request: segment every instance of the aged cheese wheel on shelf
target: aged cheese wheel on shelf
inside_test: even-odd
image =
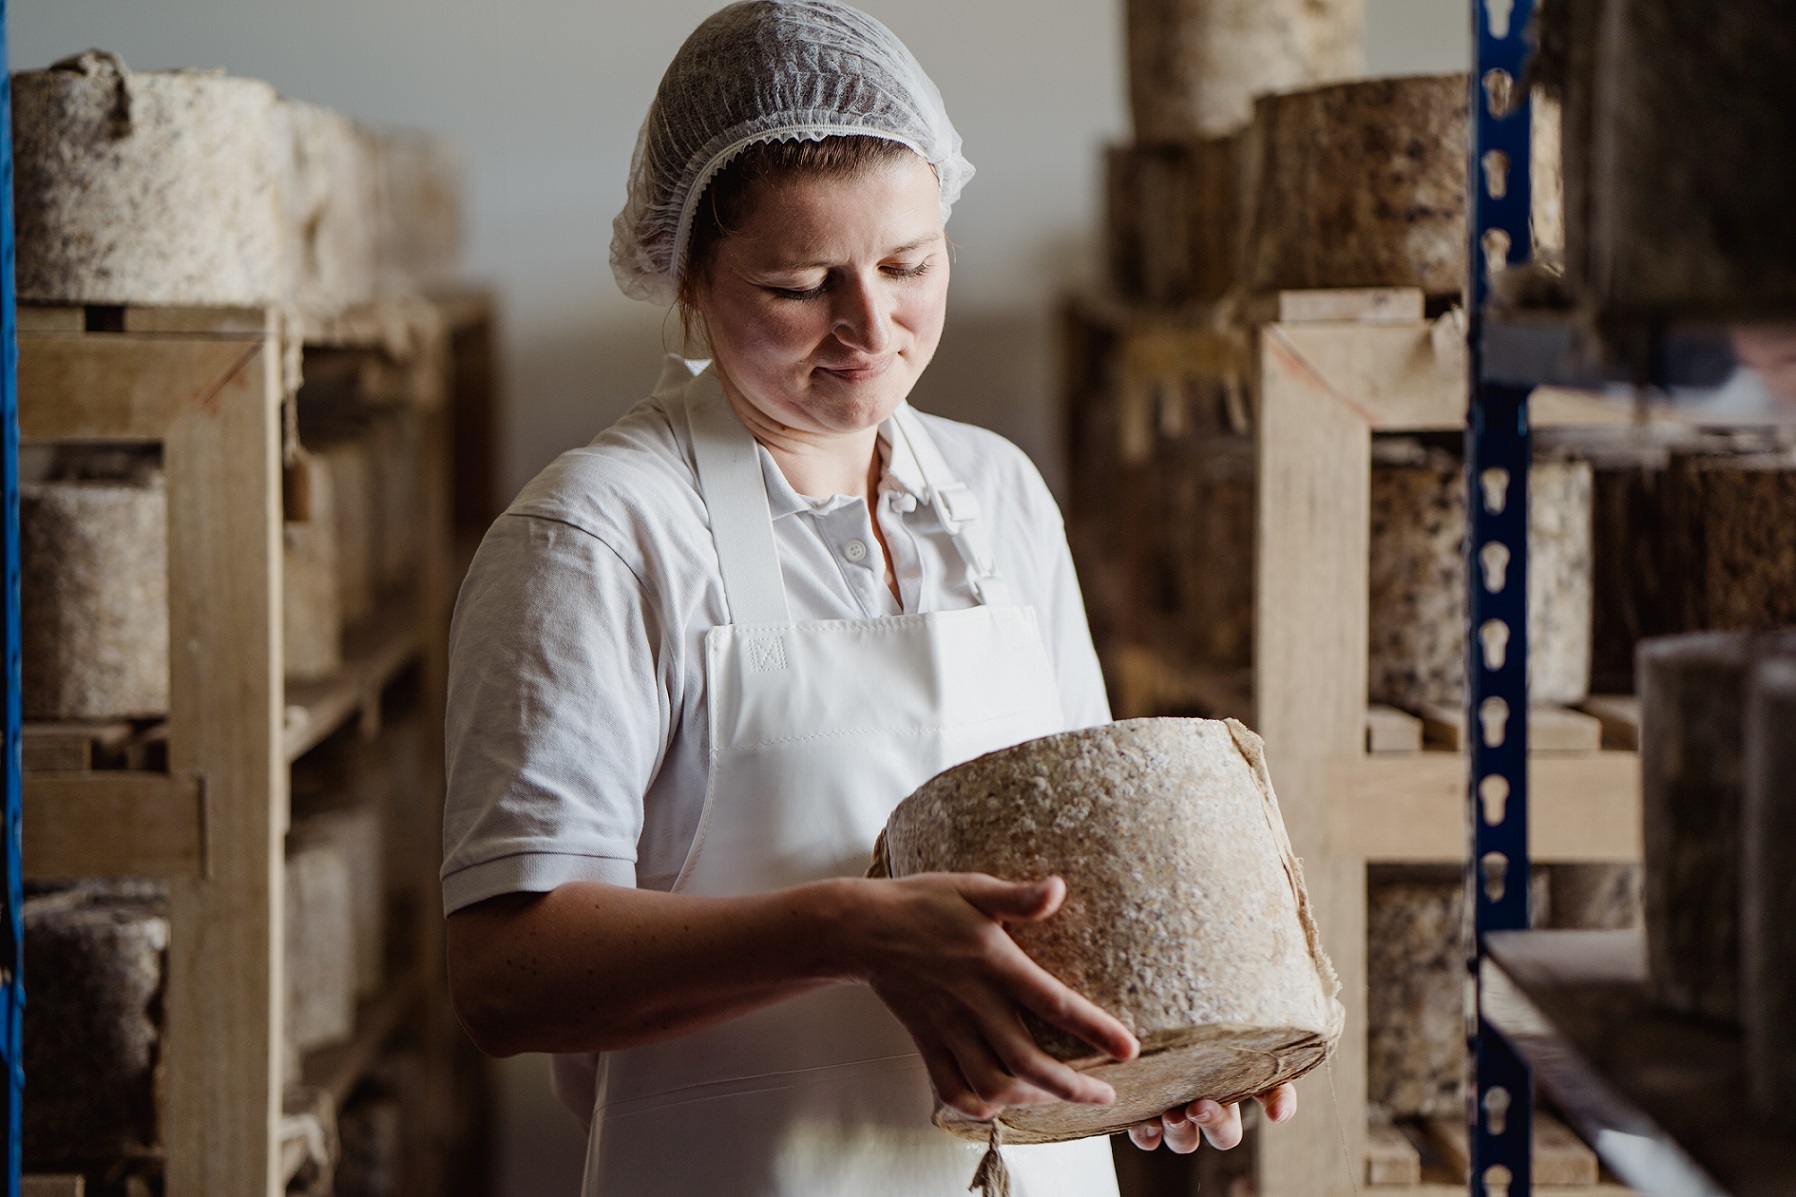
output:
[[[381,482],[376,473],[372,448],[364,437],[309,442],[314,459],[323,463],[330,477],[333,496],[339,602],[343,621],[348,625],[367,619],[376,609]]]
[[[1164,565],[1176,603],[1162,623],[1160,635],[1193,661],[1224,668],[1246,668],[1251,665],[1253,640],[1256,483],[1256,447],[1250,437],[1192,436],[1182,442],[1176,460],[1161,475],[1167,514],[1162,521]]]
[[[1762,1118],[1787,1121],[1796,1102],[1796,954],[1791,951],[1792,928],[1796,926],[1796,658],[1763,662],[1754,670],[1747,693],[1744,808],[1740,831],[1742,848],[1741,929],[1742,1001],[1751,1100]]]
[[[275,92],[265,83],[206,71],[131,72],[116,55],[93,50],[45,69],[12,76],[18,298],[43,303],[256,306],[285,298],[290,274],[283,189],[287,166]]]
[[[1411,709],[1433,704],[1455,706],[1463,700],[1465,597],[1463,546],[1466,526],[1465,486],[1461,465],[1445,453],[1431,453],[1412,461],[1375,461],[1372,475],[1369,568],[1369,697],[1373,700]],[[1568,704],[1582,700],[1588,692],[1591,625],[1591,470],[1587,462],[1538,460],[1529,474],[1529,688],[1534,702]]]
[[[285,899],[286,1043],[289,1050],[288,1068],[294,1067],[296,1054],[348,1040],[355,1033],[356,963],[354,928],[354,894],[350,862],[336,843],[301,835],[288,842],[285,872]]]
[[[154,883],[82,881],[42,888],[28,895],[23,906],[25,967],[32,994],[24,1014],[24,1066],[31,1078],[32,1096],[23,1111],[23,1155],[28,1166],[139,1157],[161,1151],[160,1080],[163,988],[169,932],[164,891]]]
[[[374,133],[361,129],[347,116],[316,105],[283,99],[277,111],[289,157],[285,202],[292,300],[303,308],[337,309],[374,300],[378,290],[379,162]]]
[[[1026,1018],[1044,1050],[1112,1084],[1118,1099],[1109,1108],[1066,1104],[1005,1110],[997,1119],[1005,1143],[1055,1142],[1115,1131],[1202,1096],[1227,1102],[1262,1093],[1323,1063],[1339,1036],[1343,1017],[1335,974],[1320,947],[1298,864],[1285,832],[1258,737],[1235,721],[1145,718],[1052,736],[979,757],[925,783],[892,813],[874,866],[898,877],[926,871],[978,871],[1016,880],[1061,875],[1069,890],[1064,908],[1046,922],[1012,927],[1012,936],[1035,961],[1129,1026],[1143,1044],[1138,1060],[1110,1062],[1059,1029]],[[984,1142],[993,1128],[942,1108],[936,1122],[956,1134]]]
[[[1466,185],[1468,78],[1464,73],[1358,81],[1259,99],[1245,145],[1246,238],[1241,283],[1252,293],[1299,289],[1409,286],[1440,296],[1459,296],[1466,280]],[[1562,225],[1555,137],[1557,111],[1549,102],[1534,105],[1535,140],[1532,161],[1535,242],[1541,253],[1557,254]]]
[[[376,154],[380,202],[379,253],[381,289],[395,294],[423,290],[450,281],[458,266],[463,230],[461,191],[462,159],[453,142],[421,131],[382,131],[377,139]]]
[[[1256,95],[1352,77],[1363,72],[1364,0],[1127,0],[1126,15],[1130,99],[1136,139],[1145,141],[1228,134],[1248,123]]]
[[[1785,35],[1791,15],[1786,0],[1737,0],[1725,5],[1666,4],[1655,0],[1604,0],[1603,4],[1557,3],[1543,7],[1544,69],[1564,94],[1567,207],[1567,282],[1582,304],[1606,315],[1735,318],[1796,315],[1796,226],[1787,217],[1789,196],[1796,191],[1796,159],[1768,148],[1796,144],[1796,45]]]
[[[134,479],[49,481],[20,487],[22,700],[25,718],[83,720],[157,716],[167,711],[169,678],[167,499],[161,475],[152,471]]]
[[[294,817],[288,843],[291,847],[321,845],[341,855],[348,873],[352,922],[352,944],[356,994],[364,998],[378,991],[385,976],[386,912],[385,834],[380,811],[372,805],[357,805],[353,794],[324,797],[303,795],[295,787],[294,804],[308,808]]]
[[[1463,874],[1457,866],[1380,865],[1368,870],[1367,940],[1367,1084],[1369,1105],[1384,1118],[1448,1118],[1463,1114],[1466,1053],[1463,1000],[1467,956],[1464,935],[1465,887]],[[1562,866],[1555,864],[1550,871],[1535,866],[1530,875],[1531,920],[1536,926],[1558,916],[1548,897]]]
[[[1702,629],[1756,631],[1796,625],[1796,454],[1773,433],[1741,431],[1722,437],[1708,434],[1686,445],[1644,444],[1595,449],[1593,688],[1602,693],[1626,693],[1634,690],[1634,650],[1640,639]]]
[[[1732,1023],[1740,1019],[1741,869],[1746,707],[1749,674],[1760,661],[1796,656],[1796,633],[1701,632],[1643,640],[1638,651],[1637,675],[1641,712],[1646,938],[1651,989],[1656,1001],[1675,1012]]]
[[[293,467],[307,472],[310,501],[309,519],[302,521],[286,521],[283,525],[283,626],[284,672],[288,678],[304,680],[324,678],[341,669],[342,615],[334,486],[330,468],[309,455]]]
[[[1220,299],[1234,285],[1240,254],[1241,136],[1113,145],[1106,152],[1106,237],[1111,283],[1121,297],[1161,304],[1201,303]]]

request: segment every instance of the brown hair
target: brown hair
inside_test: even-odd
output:
[[[855,178],[875,166],[895,162],[913,151],[900,142],[868,135],[832,135],[819,140],[789,140],[758,143],[746,149],[713,177],[696,204],[679,281],[677,297],[683,335],[689,347],[703,323],[695,302],[708,277],[718,245],[748,220],[768,186],[796,178],[833,179]]]

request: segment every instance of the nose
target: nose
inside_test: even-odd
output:
[[[870,355],[880,355],[889,351],[895,339],[894,297],[886,293],[876,278],[868,278],[857,274],[835,291],[837,302],[834,310],[832,331],[835,337],[848,347]]]

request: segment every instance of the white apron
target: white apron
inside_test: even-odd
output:
[[[703,816],[675,890],[700,895],[740,895],[863,873],[889,811],[924,780],[973,756],[1066,728],[1033,608],[1011,605],[978,531],[972,493],[955,483],[912,411],[894,416],[893,451],[913,455],[933,506],[955,537],[983,603],[971,609],[859,620],[793,622],[789,617],[757,447],[708,372],[687,387],[687,409],[732,621],[706,634],[710,769]],[[965,1193],[982,1151],[931,1126],[931,1085],[907,1033],[867,986],[839,984],[673,1040],[601,1056],[583,1194],[587,1197],[953,1197]],[[1105,1138],[1005,1150],[1018,1197],[1116,1197],[1117,1187]]]

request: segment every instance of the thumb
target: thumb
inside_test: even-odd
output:
[[[974,875],[967,878],[960,887],[961,896],[983,913],[999,922],[1034,922],[1048,918],[1060,908],[1066,896],[1066,886],[1058,876],[1030,882],[1010,882],[983,875]]]

